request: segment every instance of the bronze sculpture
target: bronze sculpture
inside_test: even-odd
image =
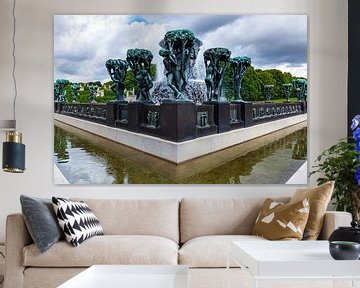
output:
[[[231,53],[228,49],[224,48],[216,47],[218,48],[213,48],[207,49],[204,53],[204,61],[206,69],[206,75],[205,80],[207,88],[207,101],[225,101],[223,90],[223,77],[230,58]]]
[[[127,52],[127,62],[132,70],[134,74],[138,87],[137,94],[136,98],[138,102],[154,103],[151,95],[149,91],[153,86],[153,83],[150,74],[150,68],[151,62],[153,58],[153,54],[148,50],[135,48],[137,49],[129,49]]]
[[[264,85],[264,90],[265,98],[266,102],[271,102],[274,86],[275,85]]]
[[[290,97],[291,93],[292,85],[291,83],[285,83],[287,84],[283,84],[284,93],[286,100],[285,102],[290,102]]]
[[[77,102],[78,100],[79,93],[80,87],[79,83],[72,83],[71,88],[72,92],[73,102]]]
[[[61,102],[65,102],[67,100],[65,99],[67,92],[66,94],[65,87],[65,86],[69,84],[69,81],[64,79],[57,79],[54,85],[54,97],[55,101]]]
[[[235,97],[234,101],[241,101],[243,100],[241,96],[241,86],[242,80],[247,70],[247,69],[251,64],[251,58],[246,56],[242,56],[240,57],[235,57],[231,59],[230,60],[230,64],[233,81],[233,86]]]
[[[173,90],[174,94],[169,98],[172,100],[188,100],[184,92],[187,85],[190,74],[191,60],[195,60],[197,56],[198,48],[200,44],[196,44],[196,39],[192,31],[185,29],[178,30],[169,31],[165,34],[164,38],[160,43],[161,48],[158,54],[163,57],[163,62],[165,67],[168,86]]]
[[[307,82],[305,79],[301,79],[301,78],[299,79],[295,79],[292,81],[293,85],[298,101],[307,101]]]
[[[115,93],[117,102],[118,101],[124,101],[124,94],[125,86],[124,82],[126,77],[127,70],[129,66],[127,62],[127,61],[120,59],[110,59],[108,60],[107,60],[105,65],[110,76],[113,82],[111,86],[111,90]]]

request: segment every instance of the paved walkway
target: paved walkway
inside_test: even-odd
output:
[[[54,184],[69,184],[69,183],[65,177],[59,169],[55,163],[54,166]]]

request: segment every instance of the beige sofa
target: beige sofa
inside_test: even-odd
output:
[[[190,265],[190,288],[224,288],[227,280],[226,266],[227,252],[231,241],[237,240],[268,241],[261,237],[251,236],[251,231],[260,208],[264,199],[199,199],[185,198],[180,201],[176,199],[143,200],[113,200],[83,199],[99,219],[106,235],[92,238],[75,248],[65,241],[59,242],[42,255],[32,241],[21,214],[12,214],[7,217],[6,241],[5,288],[48,288],[55,287],[92,265],[97,264],[168,264],[175,265],[179,264]],[[348,225],[351,219],[350,214],[343,212],[326,212],[321,238],[326,239],[337,226]],[[243,280],[243,272],[234,263],[230,263],[232,267],[231,272],[231,287],[237,287]]]

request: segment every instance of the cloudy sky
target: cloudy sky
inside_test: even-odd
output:
[[[244,16],[204,15],[81,15],[55,15],[54,20],[54,79],[63,78],[73,81],[110,81],[105,65],[106,60],[112,58],[126,59],[126,50],[132,48],[142,48],[149,49],[154,55],[154,63],[162,67],[162,58],[157,54],[160,48],[158,44],[168,30],[187,28],[192,30],[203,43],[197,59],[198,70],[202,70],[203,61],[202,54],[205,49],[216,47],[224,47],[230,49],[232,57],[241,56],[246,56],[250,57],[255,68],[267,69],[274,68],[291,73],[296,76],[307,77],[307,17],[303,15],[248,15]]]

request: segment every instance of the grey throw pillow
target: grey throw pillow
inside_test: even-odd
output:
[[[20,198],[23,216],[25,220],[26,225],[32,238],[34,242],[42,253],[46,251],[58,241],[64,238],[64,234],[58,223],[53,207],[51,199],[42,199],[21,195]]]

